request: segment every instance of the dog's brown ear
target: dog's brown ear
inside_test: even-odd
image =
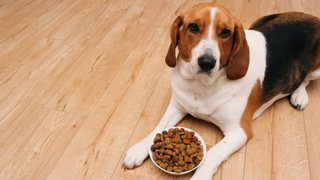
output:
[[[178,44],[179,40],[179,30],[182,24],[183,24],[184,14],[185,13],[182,13],[176,18],[171,27],[170,35],[171,41],[171,43],[169,49],[167,53],[166,60],[166,64],[170,67],[175,67],[176,65],[176,60],[175,49]]]
[[[241,22],[237,19],[235,25],[235,30],[233,39],[234,43],[229,62],[227,69],[227,77],[232,80],[236,80],[241,78],[245,76],[249,66],[249,47],[246,40],[244,29]]]

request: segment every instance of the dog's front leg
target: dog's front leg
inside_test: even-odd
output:
[[[225,137],[218,143],[207,152],[206,157],[204,161],[194,174],[191,179],[194,180],[211,180],[213,175],[215,174],[220,164],[224,161],[228,159],[228,157],[239,149],[246,143],[247,139],[247,137],[245,133],[242,128],[238,128],[231,131],[225,132],[224,133]]]
[[[150,142],[157,132],[159,132],[163,129],[167,128],[168,127],[175,126],[187,113],[182,111],[175,107],[171,104],[170,103],[163,117],[155,129],[144,139],[130,148],[127,152],[124,158],[123,165],[125,169],[128,168],[134,168],[141,165],[148,155],[148,147]]]

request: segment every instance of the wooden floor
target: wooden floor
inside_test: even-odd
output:
[[[163,115],[171,97],[170,80],[170,68],[165,65],[164,58],[169,45],[169,29],[176,16],[198,3],[210,0],[43,0],[0,0],[0,179],[25,179],[29,180],[47,179],[51,180],[108,179],[116,180],[127,179],[175,179],[180,180],[190,178],[193,173],[178,177],[166,174],[156,168],[148,158],[140,168],[124,171],[121,167],[123,157],[128,148],[141,140],[151,132]],[[290,106],[287,99],[280,100],[254,121],[254,137],[247,145],[230,157],[228,161],[224,162],[213,179],[222,180],[320,180],[320,80],[311,83],[308,87],[310,102],[305,111],[297,111]],[[320,1],[316,0],[217,0],[216,2],[226,7],[248,27],[257,18],[267,14],[290,11],[302,11],[320,17]],[[210,148],[222,138],[221,132],[212,124],[187,116],[179,125],[196,130],[204,139]]]

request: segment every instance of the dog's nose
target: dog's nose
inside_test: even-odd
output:
[[[206,72],[207,72],[214,68],[215,66],[216,61],[212,56],[206,55],[204,55],[198,58],[198,64],[201,69],[202,70]]]

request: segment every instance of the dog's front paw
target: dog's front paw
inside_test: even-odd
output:
[[[124,158],[123,162],[123,166],[125,169],[130,168],[128,169],[133,169],[138,166],[140,166],[147,157],[148,155],[148,143],[146,143],[143,141],[140,142],[130,148],[127,152]]]
[[[298,88],[291,96],[290,102],[292,106],[298,110],[304,110],[308,103],[308,96],[306,90],[303,88]]]
[[[211,180],[213,175],[217,172],[218,167],[216,167],[213,169],[210,168],[210,166],[203,166],[202,165],[197,169],[196,171],[190,180]],[[201,168],[200,168],[201,166],[203,167]]]
[[[190,180],[211,180],[213,175],[216,173],[218,168],[222,161],[220,159],[213,156],[210,156],[210,153],[207,152],[207,155],[206,160],[205,158],[202,164],[201,164],[195,172]],[[215,155],[214,153],[213,155]]]

